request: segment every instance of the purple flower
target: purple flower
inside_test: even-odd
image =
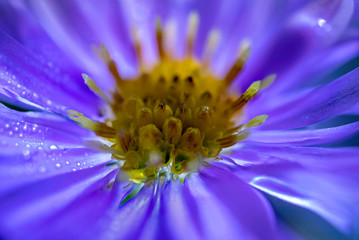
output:
[[[359,36],[357,16],[352,17],[357,10],[351,0],[284,1],[220,0],[198,1],[104,1],[44,0],[18,1],[0,1],[0,239],[311,239],[356,239],[359,235],[359,161],[359,148],[351,143],[338,147],[348,136],[359,133],[359,67],[337,78],[337,69],[359,55]],[[346,116],[351,114],[354,121],[348,122]]]

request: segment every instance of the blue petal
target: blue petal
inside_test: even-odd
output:
[[[52,115],[47,113],[19,112],[11,110],[0,104],[0,147],[1,151],[0,156],[0,192],[1,192],[32,182],[52,176],[87,168],[108,162],[110,158],[110,154],[104,153],[100,153],[86,147],[84,144],[84,139],[96,139],[91,132],[81,128],[74,123],[60,117]]]
[[[1,195],[0,208],[2,213],[0,217],[0,225],[5,237],[12,239],[18,239],[26,237],[32,239],[73,239],[83,235],[91,231],[91,227],[103,216],[112,200],[112,195],[110,191],[106,190],[106,186],[113,180],[115,173],[109,168],[103,169],[101,166],[79,171],[63,174],[27,185],[5,195]]]
[[[342,1],[338,0],[334,1],[326,0],[328,1],[312,1],[288,19],[281,29],[278,30],[261,48],[254,51],[252,56],[248,62],[248,68],[244,73],[242,82],[239,81],[237,84],[245,88],[252,82],[265,77],[270,74],[276,73],[278,77],[276,83],[277,84],[283,83],[286,84],[290,81],[283,77],[285,73],[302,62],[306,60],[311,56],[337,40],[348,24],[353,10],[353,5],[352,1]]]
[[[106,74],[103,68],[103,64],[99,63],[97,58],[94,53],[92,46],[101,42],[105,44],[111,52],[111,55],[117,63],[121,74],[128,75],[129,71],[133,71],[134,52],[130,40],[130,32],[123,15],[126,10],[122,9],[120,3],[113,1],[106,2],[94,0],[85,4],[81,1],[62,1],[61,4],[56,1],[51,0],[49,1],[31,1],[26,8],[37,17],[39,22],[53,40],[65,53],[74,58],[79,66],[86,69],[90,75],[99,77],[102,81],[98,83],[103,87],[109,89],[109,84],[113,84]]]
[[[58,72],[48,65],[46,61],[40,58],[27,50],[5,33],[0,31],[0,62],[2,66],[0,69],[0,77],[2,84],[0,87],[0,100],[4,100],[5,97],[12,98],[21,98],[49,110],[66,115],[66,109],[75,109],[89,115],[97,115],[98,107],[98,99],[89,90],[78,87],[69,76],[64,73]]]
[[[268,194],[293,204],[307,209],[319,215],[338,229],[347,234],[352,234],[357,223],[355,217],[358,213],[357,201],[359,200],[359,195],[355,190],[359,184],[359,178],[357,173],[359,169],[359,165],[357,158],[359,152],[359,148],[340,148],[336,149],[316,148],[252,147],[254,148],[237,152],[229,158],[240,165],[231,169],[236,172],[237,176],[242,178],[253,186],[263,191]]]
[[[333,142],[339,140],[343,139],[348,136],[359,131],[359,122],[353,123],[341,126],[330,128],[321,129],[295,130],[290,131],[288,130],[256,131],[252,131],[249,137],[245,140],[249,142],[254,142],[254,144],[265,144],[286,146],[287,145],[303,146],[310,145],[316,145]]]
[[[154,210],[155,202],[158,196],[155,191],[155,187],[151,186],[149,187],[143,187],[136,197],[131,200],[123,206],[112,213],[111,216],[106,223],[106,228],[99,232],[99,236],[97,236],[93,239],[106,239],[110,240],[121,239],[141,239],[141,237],[144,239],[148,238],[149,239],[154,238],[154,236],[148,235],[142,235],[146,229],[146,225],[150,226],[151,230],[156,230],[157,222],[157,218],[154,222],[150,217]]]
[[[296,99],[287,102],[281,106],[271,110],[267,113],[269,117],[265,124],[261,126],[266,129],[286,129],[302,127],[333,117],[342,113],[354,105],[359,102],[359,67],[349,73],[334,81],[302,95],[298,95]]]
[[[193,199],[190,199],[188,189],[179,181],[170,181],[167,185],[161,195],[161,202],[160,213],[159,217],[161,222],[162,229],[160,235],[165,238],[172,239],[189,239],[193,240],[198,239],[202,239],[204,229],[203,228],[199,218],[198,219],[197,210],[193,201]]]
[[[263,196],[251,188],[231,173],[220,169],[213,166],[213,167],[201,171],[200,177],[193,175],[189,178],[185,187],[187,186],[192,197],[193,205],[196,206],[198,217],[203,228],[203,238],[208,239],[217,239],[221,238],[230,239],[239,239],[243,238],[250,239],[257,239],[278,239],[275,228],[275,219],[271,207]]]

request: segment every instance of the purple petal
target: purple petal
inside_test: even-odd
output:
[[[325,79],[326,82],[333,80],[329,74],[345,64],[359,54],[359,41],[356,39],[350,39],[350,40],[336,44],[316,54],[314,54],[301,63],[296,65],[287,73],[281,76],[281,79],[276,79],[275,83],[270,88],[266,89],[267,100],[275,98],[282,98],[281,94],[299,87],[307,86],[311,87],[317,84],[321,80]],[[286,79],[290,79],[290,81],[286,81]]]
[[[283,148],[255,147],[247,151],[251,154],[247,154],[245,150],[236,152],[231,158],[243,166],[232,169],[237,175],[255,187],[270,195],[290,203],[307,209],[317,214],[325,219],[334,226],[345,233],[351,233],[356,223],[354,218],[358,213],[357,203],[359,196],[354,190],[359,186],[359,179],[358,175],[359,165],[357,159],[359,152],[358,148],[327,149],[323,148]],[[253,164],[248,163],[254,160]],[[243,161],[247,162],[244,166]]]
[[[73,67],[78,64],[71,56],[69,57],[64,54],[49,37],[36,19],[34,15],[24,7],[22,5],[19,1],[5,2],[0,3],[3,4],[2,9],[4,9],[4,14],[2,14],[5,31],[7,33],[27,49],[43,59],[48,60],[48,66],[53,68],[56,73],[62,70],[71,76],[75,81],[71,82],[76,88],[81,87],[85,87],[81,78],[81,71],[79,71],[84,66]]]
[[[97,115],[98,107],[98,99],[87,89],[76,88],[76,84],[72,84],[72,79],[68,76],[51,68],[46,62],[25,49],[18,43],[3,32],[0,31],[0,62],[2,66],[0,69],[0,78],[2,82],[0,89],[0,99],[7,96],[11,98],[22,98],[33,103],[41,106],[49,110],[66,115],[66,109],[76,109],[88,115]]]
[[[331,142],[335,141],[340,140],[350,135],[359,131],[359,122],[353,123],[337,127],[321,129],[295,130],[290,131],[286,130],[258,131],[252,131],[246,141],[250,142],[254,142],[254,144],[263,144],[280,145],[284,146],[289,145],[301,146],[312,145],[317,145]]]
[[[24,237],[28,237],[34,239],[73,239],[83,235],[87,232],[91,231],[91,227],[103,216],[112,200],[110,191],[106,190],[106,187],[114,177],[116,173],[109,168],[95,167],[94,168],[60,175],[30,184],[6,195],[1,195],[0,208],[2,213],[0,217],[0,224],[6,236],[12,239],[19,239]],[[46,228],[42,227],[46,224]]]
[[[162,229],[161,234],[164,238],[171,239],[202,239],[204,229],[203,229],[202,225],[198,216],[198,210],[193,202],[193,199],[190,199],[190,194],[185,186],[184,187],[180,181],[170,181],[166,186],[164,190],[161,195],[160,217]]]
[[[133,72],[133,61],[134,59],[133,48],[130,43],[130,32],[124,21],[122,10],[118,2],[105,2],[94,0],[89,3],[85,4],[80,1],[63,1],[61,4],[56,1],[31,1],[28,7],[29,11],[36,15],[40,23],[54,41],[65,53],[74,58],[81,68],[85,68],[87,72],[94,77],[96,76],[100,78],[99,84],[103,87],[109,89],[109,85],[113,84],[111,77],[107,76],[104,79],[105,70],[103,64],[99,63],[97,58],[94,54],[92,47],[95,44],[104,43],[110,51],[112,56],[117,63],[121,73],[128,76],[128,71]]]
[[[273,34],[273,38],[260,49],[254,52],[248,63],[248,68],[242,77],[243,81],[236,83],[246,88],[252,82],[265,77],[270,74],[277,73],[277,84],[288,79],[282,77],[286,72],[294,67],[325,46],[335,41],[345,28],[349,22],[353,9],[353,5],[352,1],[342,1],[338,0],[334,1],[326,0],[328,1],[312,1],[306,6],[291,17],[283,27],[275,34]]]
[[[330,83],[315,89],[306,94],[300,96],[296,99],[289,102],[268,112],[269,117],[265,124],[261,126],[265,129],[286,129],[302,127],[336,116],[348,109],[355,104],[359,102],[359,68],[358,68]]]
[[[357,104],[355,105],[350,108],[344,113],[349,114],[359,115],[359,104]]]
[[[197,209],[197,213],[203,228],[203,238],[208,239],[218,239],[220,238],[233,239],[247,238],[245,239],[257,238],[276,239],[274,216],[270,206],[264,197],[229,172],[213,167],[207,170],[203,170],[199,177],[192,175],[185,186],[188,187],[190,194],[185,197],[191,196],[194,205]]]
[[[110,240],[121,239],[140,239],[140,237],[145,238],[151,239],[151,236],[143,236],[143,232],[145,229],[146,224],[151,225],[151,227],[156,229],[157,222],[149,219],[153,211],[156,197],[155,189],[152,185],[151,187],[143,187],[136,197],[115,211],[112,215],[110,219],[106,224],[108,229],[104,229],[96,239],[106,239]]]
[[[58,116],[46,113],[34,112],[19,112],[12,110],[0,105],[0,147],[1,151],[0,156],[0,183],[0,192],[31,182],[46,178],[51,176],[74,171],[81,169],[99,165],[109,161],[110,154],[97,152],[84,146],[84,142],[85,138],[92,139],[96,139],[91,132],[81,128],[76,124]]]

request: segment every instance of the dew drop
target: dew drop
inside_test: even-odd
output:
[[[24,150],[23,153],[23,155],[25,159],[29,159],[30,157],[30,151],[28,150]]]
[[[46,167],[42,166],[39,168],[40,173],[41,172],[45,172],[46,171]]]
[[[50,148],[52,150],[56,150],[57,148],[57,146],[55,145],[51,145]]]

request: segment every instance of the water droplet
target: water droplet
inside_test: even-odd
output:
[[[29,159],[30,157],[30,151],[28,150],[24,150],[23,153],[23,155],[25,159]]]
[[[30,145],[28,144],[25,145],[27,146],[25,147],[30,148]]]
[[[64,162],[68,165],[70,164],[69,161]]]
[[[80,166],[82,164],[79,162],[77,162],[77,165]]]
[[[61,167],[61,164],[60,163],[56,163],[56,167],[59,168]]]
[[[15,127],[14,130],[17,131],[20,129],[17,127]]]
[[[5,124],[5,128],[9,128],[11,126],[9,124]]]
[[[9,135],[12,136],[13,134],[12,130],[11,132],[10,130]]]
[[[42,166],[39,168],[40,173],[41,172],[45,172],[46,171],[46,167]]]
[[[51,100],[47,100],[46,104],[47,102],[47,105],[52,105],[52,101]]]
[[[57,146],[55,145],[51,145],[50,148],[52,150],[56,150],[57,148]]]

